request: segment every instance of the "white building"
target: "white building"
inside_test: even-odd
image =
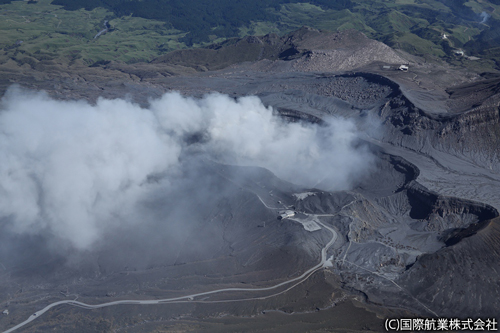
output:
[[[290,210],[286,210],[288,211],[280,212],[280,217],[279,215],[278,219],[284,219],[289,218],[295,216],[295,212]]]

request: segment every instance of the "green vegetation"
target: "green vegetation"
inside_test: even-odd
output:
[[[110,10],[117,16],[131,15],[148,19],[162,20],[169,23],[176,29],[190,32],[182,40],[191,46],[196,43],[208,42],[211,34],[223,37],[236,37],[240,27],[247,26],[253,21],[275,21],[276,17],[269,11],[262,9],[269,8],[278,8],[282,3],[297,3],[301,0],[261,0],[245,1],[223,0],[143,0],[139,1],[121,0],[83,0],[77,2],[73,0],[54,0],[53,4],[60,5],[69,10],[76,10],[83,7],[88,10],[101,7]],[[354,4],[349,0],[338,0],[334,1],[324,0],[309,0],[314,4],[320,5],[326,8],[338,10],[345,8],[351,8]]]
[[[268,0],[242,1],[214,0],[59,0],[18,1],[0,0],[0,63],[14,58],[18,63],[36,64],[41,61],[55,61],[65,63],[79,62],[88,65],[110,61],[134,62],[151,60],[171,50],[200,46],[225,40],[230,37],[274,33],[281,35],[305,25],[330,31],[356,29],[393,47],[421,56],[439,57],[453,63],[466,63],[455,55],[456,49],[463,49],[468,55],[486,59],[487,66],[500,67],[500,63],[495,63],[500,56],[500,0],[344,0],[340,1],[322,0]],[[104,21],[108,21],[106,32],[94,38],[104,27]]]
[[[165,52],[184,47],[178,40],[186,34],[172,28],[163,22],[127,16],[117,17],[110,12],[102,8],[97,8],[90,11],[82,9],[75,11],[67,11],[58,6],[52,5],[50,0],[41,0],[34,4],[28,4],[22,1],[15,1],[8,5],[3,5],[0,14],[0,48],[0,56],[11,58],[20,61],[27,59],[34,61],[55,60],[69,62],[81,59],[84,63],[89,65],[101,60],[114,60],[128,62],[149,60]],[[98,38],[93,37],[104,28],[104,20],[109,20],[109,31]]]
[[[466,59],[457,59],[455,52],[459,50],[464,50],[466,55],[478,57],[483,59],[470,66],[484,70],[489,70],[500,67],[497,61],[500,57],[500,17],[498,9],[499,5],[493,1],[435,0],[416,0],[368,1],[356,0],[353,8],[341,10],[334,10],[311,5],[297,4],[283,4],[277,13],[279,24],[275,24],[272,28],[279,27],[283,32],[296,29],[305,24],[320,29],[333,30],[355,29],[363,32],[369,37],[383,42],[392,47],[400,49],[412,54],[427,57],[438,57],[450,62],[467,65],[471,62]],[[488,21],[480,23],[486,15]]]

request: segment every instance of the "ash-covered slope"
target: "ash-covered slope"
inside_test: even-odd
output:
[[[389,179],[383,179],[389,168],[382,165],[375,177],[361,184],[355,191],[360,194],[342,212],[343,219],[334,225],[346,236],[347,242],[339,251],[337,269],[346,287],[361,291],[368,301],[377,304],[407,308],[422,315],[443,316],[480,316],[493,315],[498,307],[497,302],[483,302],[498,289],[497,279],[489,263],[496,260],[496,254],[491,255],[486,251],[475,251],[474,246],[470,247],[468,242],[462,243],[499,214],[493,207],[468,200],[441,196],[426,189],[408,176],[418,177],[418,169],[400,158],[384,157],[392,166],[393,187],[399,182],[400,188],[385,192],[380,191],[381,184],[389,184]],[[461,274],[463,267],[461,258],[467,257],[465,265],[473,265],[475,272],[468,274]],[[494,236],[477,240],[476,246],[485,240],[485,247],[496,247]],[[466,299],[457,290],[464,290],[469,285],[474,295]],[[449,279],[455,275],[457,283],[448,284]],[[455,254],[454,246],[464,250]],[[487,279],[479,280],[477,275],[484,275]],[[447,295],[435,298],[437,294]],[[438,255],[447,252],[446,256]]]
[[[348,236],[351,245],[341,254],[346,284],[357,290],[362,290],[371,302],[389,305],[404,305],[429,315],[452,316],[491,316],[498,312],[499,305],[492,295],[498,295],[497,258],[497,220],[475,236],[467,237],[477,231],[478,222],[497,217],[498,213],[493,207],[477,202],[482,201],[499,208],[498,196],[500,148],[500,120],[498,106],[488,102],[498,97],[495,88],[488,93],[482,92],[486,103],[468,111],[451,114],[435,114],[418,108],[394,85],[372,76],[357,73],[356,77],[385,86],[388,91],[376,102],[355,107],[349,112],[343,111],[344,116],[361,119],[368,114],[381,122],[381,127],[371,133],[370,139],[392,152],[410,159],[424,175],[415,181],[425,180],[425,185],[448,197],[431,192],[414,181],[398,193],[378,197],[375,203],[362,201],[348,208],[353,211],[347,215],[355,218],[349,223]],[[347,85],[330,93],[354,106],[351,96],[356,96],[364,86],[342,78]],[[435,253],[438,240],[449,247]],[[312,102],[326,109],[325,101],[317,98]],[[418,232],[433,232],[437,235],[424,237]],[[299,100],[313,101],[310,95]],[[408,261],[416,255],[415,265]],[[342,91],[350,92],[343,97]],[[451,198],[455,195],[465,199]]]
[[[356,73],[351,75],[325,75],[288,77],[279,85],[273,80],[245,87],[260,95],[267,104],[277,106],[285,115],[303,119],[320,119],[329,115],[339,115],[355,119],[362,127],[371,122],[380,122],[378,129],[368,128],[368,139],[391,153],[410,160],[414,165],[393,162],[393,168],[383,164],[379,166],[380,174],[374,174],[369,183],[361,184],[356,191],[364,197],[357,197],[351,205],[343,210],[344,219],[334,225],[349,239],[336,256],[340,263],[339,272],[347,286],[364,292],[369,301],[392,306],[403,306],[428,315],[455,315],[462,309],[461,315],[489,315],[498,309],[496,303],[486,304],[477,296],[496,291],[498,280],[491,275],[488,251],[482,251],[473,259],[476,270],[492,277],[485,282],[472,275],[464,275],[460,280],[473,286],[476,296],[469,299],[449,297],[440,299],[439,303],[419,288],[421,276],[399,282],[398,274],[410,275],[420,259],[451,242],[459,242],[445,251],[454,251],[453,247],[467,240],[456,236],[465,233],[478,223],[496,217],[499,206],[498,149],[500,145],[498,107],[489,106],[464,112],[437,114],[419,109],[404,95],[396,83],[373,74]],[[449,275],[424,271],[435,278],[433,288],[447,295],[455,293],[459,285],[446,283]],[[323,211],[330,206],[328,197],[317,194],[299,202],[296,206],[307,211],[311,205]],[[460,263],[448,256],[443,263],[443,267],[454,266],[455,274],[460,274]],[[405,177],[397,176],[396,169],[404,173]],[[240,91],[236,84],[230,91]],[[416,182],[423,182],[431,191]],[[394,187],[383,189],[387,183]],[[458,307],[455,302],[467,303]],[[358,100],[356,96],[367,96]]]
[[[450,87],[446,90],[450,97],[447,103],[450,107],[450,110],[454,112],[461,112],[476,108],[481,108],[497,106],[500,101],[500,78],[498,74],[492,73],[483,73],[480,80],[476,82],[463,84],[456,86]]]
[[[52,95],[68,98],[80,97],[93,101],[100,95],[114,97],[129,93],[131,98],[147,105],[147,97],[178,89],[183,94],[197,96],[214,91],[235,96],[256,95],[285,119],[323,124],[328,117],[349,117],[358,125],[376,158],[371,175],[355,181],[352,191],[340,192],[298,187],[282,181],[263,169],[247,169],[203,162],[203,173],[211,175],[200,185],[192,183],[176,192],[189,200],[188,232],[178,239],[160,226],[164,218],[173,216],[182,202],[174,192],[145,203],[149,211],[144,226],[153,228],[139,231],[125,228],[94,252],[80,271],[67,268],[62,260],[42,251],[44,240],[30,239],[32,251],[18,251],[24,265],[15,268],[15,260],[7,255],[0,258],[13,271],[2,277],[2,293],[13,299],[47,293],[55,300],[60,299],[58,287],[67,279],[64,297],[73,292],[92,300],[108,297],[157,297],[230,286],[265,285],[296,276],[318,262],[318,253],[331,236],[318,226],[317,219],[338,231],[339,237],[327,254],[331,259],[324,275],[314,275],[314,282],[329,290],[329,275],[339,280],[346,295],[354,294],[383,307],[403,308],[419,315],[452,316],[485,316],[498,312],[498,303],[489,296],[498,294],[497,260],[498,224],[496,217],[500,206],[499,156],[500,134],[497,80],[484,81],[483,90],[468,84],[448,89],[449,100],[443,101],[452,112],[446,113],[417,107],[397,82],[408,81],[417,74],[392,71],[395,81],[374,73],[311,73],[311,69],[336,71],[372,61],[371,50],[364,50],[363,37],[355,32],[351,39],[344,39],[350,32],[331,34],[303,29],[283,39],[274,36],[247,38],[208,49],[173,53],[151,64],[117,66],[113,64],[92,68],[92,75],[72,73],[68,78],[30,83],[36,86],[45,86]],[[199,316],[256,315],[267,309],[280,309],[288,312],[313,310],[318,306],[331,306],[339,296],[324,295],[312,301],[305,290],[301,306],[285,296],[269,302],[256,302],[244,309],[225,305],[207,310],[192,304],[160,314],[150,321],[172,320],[181,316]],[[375,55],[385,57],[384,62],[401,62],[381,45],[366,41]],[[156,75],[156,68],[191,68],[191,76]],[[222,68],[241,60],[250,61],[259,59],[265,61],[235,66],[223,71],[196,74],[193,69]],[[297,211],[293,219],[277,220],[277,212],[285,208]],[[217,195],[201,201],[196,195],[203,186]],[[109,70],[123,81],[109,82],[100,74]],[[5,235],[3,245],[18,249],[15,240]],[[416,85],[410,87],[426,97],[428,92]],[[20,309],[24,306],[14,301],[10,309]],[[137,69],[127,81],[127,69]],[[51,276],[51,283],[41,283],[46,276]],[[49,262],[37,263],[44,255]],[[144,247],[143,238],[152,240]],[[461,293],[470,287],[471,295]],[[350,53],[357,59],[347,61]]]
[[[468,161],[473,164],[498,172],[500,167],[498,163],[500,156],[500,114],[497,106],[484,106],[460,113],[443,115],[432,115],[417,108],[402,94],[392,99],[379,112],[380,116],[387,125],[381,139],[386,142],[412,149],[424,153],[432,155],[432,150],[441,151]]]
[[[5,219],[0,222],[4,231],[1,236],[0,259],[3,269],[10,273],[0,276],[1,302],[27,295],[35,294],[38,289],[57,295],[62,284],[66,291],[74,292],[85,298],[112,296],[119,297],[153,297],[176,294],[183,289],[211,290],[221,286],[262,285],[295,274],[308,268],[319,259],[319,252],[329,235],[324,231],[309,233],[298,223],[277,220],[278,212],[293,204],[295,200],[292,193],[302,191],[300,187],[280,180],[266,169],[250,167],[238,167],[203,161],[190,160],[183,173],[174,183],[161,185],[141,203],[141,208],[128,218],[140,221],[139,226],[126,223],[107,234],[105,238],[86,251],[80,252],[69,249],[65,254],[46,246],[52,241],[50,233],[37,236],[19,235],[7,229]],[[11,311],[18,309],[17,305],[11,304]],[[272,208],[267,208],[262,202],[267,202]]]
[[[500,292],[500,285],[498,281],[498,273],[500,269],[500,221],[498,217],[487,222],[485,226],[475,234],[470,235],[464,234],[462,239],[456,244],[445,248],[435,253],[423,255],[410,270],[406,271],[401,277],[398,282],[416,297],[427,304],[433,304],[433,309],[443,316],[455,316],[465,314],[487,317],[488,316],[496,316],[500,307],[498,296]]]
[[[500,209],[500,204],[496,190],[499,184],[498,174],[500,166],[500,122],[498,104],[492,102],[499,98],[494,87],[497,83],[486,84],[492,89],[480,89],[486,104],[480,104],[461,112],[433,112],[432,108],[424,110],[416,106],[405,94],[396,82],[376,74],[356,72],[338,75],[331,74],[286,76],[287,80],[279,85],[263,84],[252,86],[253,92],[259,95],[265,103],[286,110],[290,115],[292,110],[319,118],[331,115],[355,119],[361,127],[366,128],[367,138],[392,153],[405,158],[416,165],[421,171],[419,181],[426,187],[444,195],[455,196],[486,203]],[[472,84],[468,86],[469,93],[459,93],[464,98],[472,94]],[[227,91],[238,91],[238,85]],[[395,77],[399,81],[403,81],[401,75]]]
[[[232,39],[219,44],[215,44],[208,47],[191,50],[182,50],[171,52],[152,61],[153,64],[163,63],[180,65],[201,70],[215,70],[224,68],[231,65],[247,61],[270,60],[292,60],[291,65],[294,70],[311,71],[351,70],[375,62],[382,62],[392,64],[399,64],[408,62],[385,44],[369,39],[359,31],[351,30],[332,33],[304,27],[282,37],[272,34],[264,36],[251,36],[238,39]]]

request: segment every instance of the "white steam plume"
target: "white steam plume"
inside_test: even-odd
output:
[[[44,94],[11,89],[0,102],[0,218],[8,222],[12,229],[20,233],[50,232],[58,238],[70,242],[76,249],[87,249],[106,231],[112,230],[125,213],[125,208],[131,209],[155,185],[147,180],[149,176],[161,174],[166,182],[174,169],[182,167],[179,157],[195,148],[209,154],[210,158],[229,163],[261,166],[269,169],[282,178],[306,186],[322,186],[334,190],[348,189],[352,180],[367,172],[373,157],[363,149],[355,148],[356,128],[352,122],[341,119],[332,119],[329,125],[322,127],[297,123],[287,123],[272,115],[272,109],[264,107],[257,97],[247,97],[236,100],[217,94],[209,95],[201,99],[186,98],[177,93],[167,93],[160,99],[151,101],[149,108],[143,108],[128,101],[99,99],[94,106],[82,101],[60,101],[51,99]],[[195,135],[203,139],[187,147],[186,138]]]
[[[480,23],[482,23],[482,24],[487,22],[487,21],[490,17],[491,16],[487,13],[483,11],[480,15],[480,16],[482,20]]]

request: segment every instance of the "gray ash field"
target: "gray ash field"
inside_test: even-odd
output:
[[[346,62],[338,69],[329,61],[343,34],[328,35],[301,29],[295,37],[269,47],[269,37],[260,42],[264,51],[272,55],[294,48],[294,57],[245,59],[221,66],[224,59],[213,54],[215,71],[195,72],[191,67],[201,51],[189,59],[190,51],[183,51],[183,64],[176,64],[177,53],[146,64],[76,70],[63,77],[58,70],[36,82],[26,76],[10,74],[12,81],[30,89],[43,89],[55,99],[82,99],[94,104],[98,98],[128,98],[147,110],[152,100],[171,90],[195,99],[216,91],[236,100],[245,96],[257,96],[278,121],[323,131],[331,119],[343,118],[356,126],[356,136],[350,146],[364,159],[349,163],[369,165],[339,184],[335,160],[342,160],[339,151],[333,160],[319,160],[328,174],[312,184],[278,170],[305,170],[294,161],[280,160],[276,170],[249,163],[233,163],[205,142],[212,140],[202,131],[183,135],[179,166],[172,177],[161,172],[148,176],[147,183],[155,186],[132,210],[118,213],[121,223],[103,231],[103,236],[81,251],[67,244],[62,252],[51,231],[19,232],[9,227],[13,217],[2,217],[0,240],[0,311],[9,310],[0,317],[0,329],[6,330],[26,320],[32,314],[57,301],[74,300],[93,305],[122,300],[157,300],[181,297],[178,302],[147,305],[117,305],[92,310],[59,304],[18,331],[129,332],[164,331],[330,331],[341,332],[384,331],[384,318],[405,317],[494,317],[499,314],[500,228],[498,213],[500,206],[500,148],[499,76],[468,73],[442,64],[426,64],[411,56],[409,73],[393,70],[404,56],[371,40],[363,49],[350,34],[352,62]],[[304,280],[264,290],[293,279],[322,262],[322,251],[332,239],[323,264]],[[244,288],[190,298],[184,296],[231,288]],[[149,71],[161,74],[138,79],[137,73]],[[277,219],[287,209],[296,213],[290,218]],[[179,72],[165,75],[176,65]],[[368,58],[365,47],[373,51]]]

